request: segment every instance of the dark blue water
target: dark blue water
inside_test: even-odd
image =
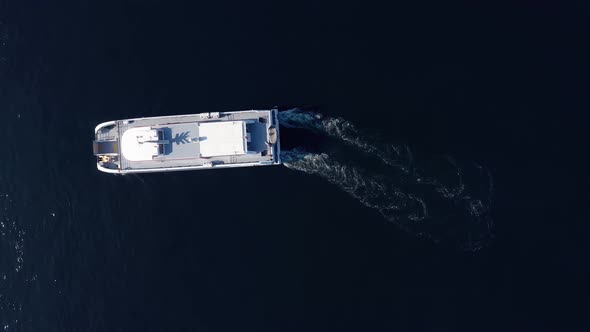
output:
[[[0,327],[7,331],[327,331],[583,330],[588,329],[588,211],[585,137],[588,82],[588,8],[523,1],[503,5],[447,4],[386,5],[378,3],[280,3],[161,1],[0,1],[0,158]],[[415,159],[444,182],[449,173],[435,162],[450,156],[460,165],[483,165],[494,178],[494,200],[486,214],[494,222],[489,242],[474,252],[463,250],[452,241],[434,241],[394,222],[327,179],[284,167],[269,167],[117,177],[97,172],[91,150],[94,126],[102,121],[134,117],[271,107],[276,105],[310,106],[329,117],[340,117],[387,143],[410,147]],[[317,133],[294,131],[288,143],[338,157],[339,163],[369,170],[369,165],[347,157],[348,145],[316,145]],[[432,218],[447,226],[457,219]]]

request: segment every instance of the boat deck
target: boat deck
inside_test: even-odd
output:
[[[163,134],[162,139],[169,142],[163,145],[164,149],[163,153],[151,160],[134,161],[126,159],[123,153],[119,153],[117,162],[118,168],[122,173],[129,172],[180,170],[184,168],[199,168],[219,166],[233,167],[244,166],[251,164],[269,164],[278,163],[278,146],[269,144],[268,133],[268,127],[277,124],[277,120],[272,111],[266,110],[260,111],[255,110],[251,111],[209,113],[213,117],[207,117],[207,113],[202,114],[171,116],[122,120],[115,121],[116,126],[103,130],[99,130],[96,134],[96,140],[116,139],[120,141],[124,133],[131,128],[148,127],[161,129]],[[225,121],[246,121],[250,137],[247,148],[248,152],[244,154],[223,156],[203,157],[200,152],[199,131],[199,124],[209,122],[222,122]]]

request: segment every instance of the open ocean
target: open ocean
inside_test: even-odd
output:
[[[590,331],[589,203],[587,150],[590,7],[536,1],[387,4],[383,2],[178,1],[0,0],[0,291],[0,331]],[[275,107],[299,108],[305,119],[281,130],[288,166],[117,176],[97,171],[91,145],[94,127],[102,121],[149,116]],[[457,176],[459,170],[479,170],[473,180]]]

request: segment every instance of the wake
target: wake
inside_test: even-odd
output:
[[[493,179],[485,167],[475,164],[471,164],[468,172],[453,159],[448,157],[440,160],[438,164],[430,162],[424,167],[417,166],[410,149],[406,145],[399,146],[383,143],[377,139],[361,132],[351,123],[341,118],[327,117],[315,112],[306,112],[295,109],[279,113],[280,124],[288,128],[306,129],[332,138],[371,157],[375,157],[386,166],[384,172],[372,171],[364,164],[349,158],[345,161],[338,160],[333,156],[326,153],[311,153],[302,148],[283,151],[280,155],[284,165],[291,169],[319,176],[336,185],[366,206],[380,212],[385,218],[407,232],[440,243],[447,243],[467,251],[476,251],[486,246],[493,237],[493,222],[490,216],[493,192]]]
[[[408,146],[398,146],[390,144],[380,144],[376,138],[372,138],[366,133],[362,133],[350,122],[338,117],[327,117],[319,113],[291,109],[287,111],[281,112],[279,114],[280,125],[289,128],[296,128],[305,129],[337,139],[364,152],[370,153],[378,157],[381,161],[390,166],[395,167],[404,172],[409,173],[413,158]]]

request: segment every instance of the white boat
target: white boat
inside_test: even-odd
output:
[[[222,112],[139,118],[104,122],[95,127],[95,139],[93,143],[93,151],[97,159],[97,167],[100,171],[116,174],[162,172],[219,168],[276,165],[281,163],[278,118],[278,109],[257,110]]]

